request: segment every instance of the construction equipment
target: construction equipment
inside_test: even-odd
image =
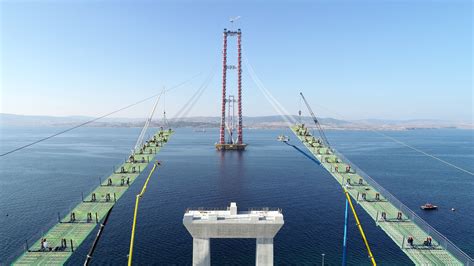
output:
[[[146,121],[144,126],[138,138],[133,150],[131,151],[133,152],[140,149],[140,148],[143,144],[143,140],[148,129],[150,123],[153,117],[155,111],[160,99],[162,94],[164,93],[164,88],[160,94],[159,94],[157,99],[154,105],[150,114],[150,115]]]
[[[300,93],[301,97],[305,104],[314,122],[325,145],[329,147],[330,146],[328,141],[322,128],[321,125],[313,112],[310,106],[306,100],[301,91]]]

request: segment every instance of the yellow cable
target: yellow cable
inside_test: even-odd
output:
[[[343,187],[345,195],[348,201],[354,216],[357,225],[364,242],[370,259],[371,259],[372,265],[376,266],[376,262],[371,251],[369,244],[367,240],[361,224],[359,220],[358,216],[352,203],[351,197],[345,187]]]
[[[135,232],[137,216],[139,203],[140,198],[142,197],[146,190],[148,182],[149,182],[150,178],[155,170],[158,164],[158,161],[156,161],[153,166],[152,170],[151,170],[141,191],[137,196],[136,194],[136,200],[134,213],[131,236],[129,253],[128,262],[128,266],[132,266],[132,259],[134,243]]]
[[[361,224],[359,220],[358,216],[352,203],[351,197],[350,196],[347,190],[342,183],[341,185],[344,191],[346,197],[348,201],[352,211],[354,217],[359,230],[362,237],[367,250],[368,254],[373,266],[375,266],[377,265],[372,253],[367,239],[364,232]],[[343,176],[341,176],[341,180],[344,180]],[[330,170],[326,168],[329,172],[331,172]],[[304,144],[304,139],[303,142]]]

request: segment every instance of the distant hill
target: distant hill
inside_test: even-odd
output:
[[[355,120],[348,121],[331,118],[320,118],[319,121],[322,124],[323,128],[339,130],[359,130],[370,129],[393,130],[407,130],[420,129],[443,128],[451,128],[474,129],[473,123],[463,122],[423,119],[407,120],[389,120],[377,119]],[[0,113],[0,126],[70,126],[79,124],[93,119],[93,117],[81,116],[68,116],[64,117],[48,116],[38,116],[7,114]],[[256,117],[244,116],[243,119],[245,128],[280,128],[285,127],[288,125],[283,118],[279,116],[258,116]],[[184,127],[207,128],[219,127],[220,123],[220,117],[188,117],[177,120],[170,119],[169,121],[172,127]],[[105,118],[87,125],[95,127],[143,127],[146,118]],[[311,117],[303,116],[300,121],[310,126],[314,124]],[[162,121],[157,118],[152,121],[152,126],[160,126]],[[299,122],[300,118],[296,116],[292,116],[294,120]]]

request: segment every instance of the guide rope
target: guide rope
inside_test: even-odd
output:
[[[420,149],[410,145],[400,140],[377,130],[370,128],[370,125],[366,124],[367,123],[355,122],[351,121],[351,123],[362,126],[365,126],[367,130],[390,140],[394,142],[404,146],[412,150],[422,154],[426,156],[436,160],[446,165],[456,169],[472,176],[474,176],[474,172],[468,170],[451,163],[436,156],[432,154],[426,152]],[[341,119],[345,120],[350,121],[350,119],[348,119],[342,115],[320,104],[315,104],[317,105]]]
[[[399,140],[393,137],[387,135],[381,132],[377,131],[374,130],[374,132],[397,143],[407,147],[424,155],[430,157],[447,165],[466,173],[472,176],[474,176],[474,173],[470,171],[453,164],[442,159],[438,157],[428,153],[410,145]]]
[[[21,150],[39,143],[68,132],[81,127],[92,123],[109,116],[130,108],[154,98],[162,93],[161,92],[145,98],[136,102],[101,116],[87,121],[77,125],[64,130],[58,132],[51,135],[30,143],[11,150],[4,153],[0,154],[0,158],[10,154]],[[176,85],[166,90],[166,91],[170,91],[179,87],[187,83],[203,73],[201,71],[195,75]]]

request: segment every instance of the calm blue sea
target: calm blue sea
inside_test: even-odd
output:
[[[158,156],[163,165],[150,181],[139,211],[134,262],[141,264],[190,264],[192,260],[192,239],[182,224],[182,216],[186,207],[224,207],[235,200],[239,208],[260,207],[278,207],[283,209],[285,224],[275,239],[275,264],[320,264],[322,252],[328,264],[339,265],[342,252],[344,197],[338,184],[325,171],[291,147],[275,140],[279,134],[289,135],[292,143],[303,148],[288,130],[246,130],[244,138],[249,144],[247,151],[222,153],[215,151],[213,144],[217,139],[217,130],[211,129],[206,132],[194,132],[190,129],[178,129],[170,141]],[[97,185],[99,177],[106,176],[127,156],[139,133],[139,128],[82,128],[0,159],[0,262],[5,260],[22,249],[26,239],[39,234],[55,221],[58,212],[65,213],[81,200],[81,192],[87,193]],[[449,167],[371,132],[355,131],[329,131],[327,135],[333,145],[388,190],[471,256],[474,256],[474,177]],[[386,133],[420,149],[474,172],[474,130],[412,130]],[[125,264],[127,259],[134,199],[144,181],[143,175],[115,206],[93,260],[93,264]],[[212,263],[218,265],[253,265],[255,258],[255,240],[222,240],[211,241]],[[361,220],[377,261],[383,265],[411,264],[411,262],[359,207]],[[5,128],[0,128],[0,151],[2,152],[59,131],[59,127],[27,128]],[[365,249],[354,222],[351,216],[348,238],[348,260],[350,264],[369,264]],[[79,248],[68,262],[73,266],[82,263],[93,239],[92,235],[88,242]],[[427,202],[436,203],[441,208],[434,212],[422,212],[418,207]],[[449,211],[453,206],[457,212]]]

